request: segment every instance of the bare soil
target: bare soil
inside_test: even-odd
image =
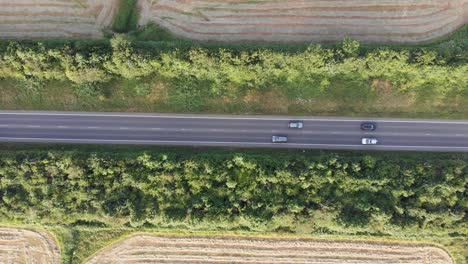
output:
[[[61,263],[59,259],[60,255],[57,245],[52,237],[44,231],[31,229],[5,228],[0,228],[0,263],[29,264],[29,263],[42,264],[56,264]]]
[[[88,264],[121,263],[274,263],[371,263],[375,264],[382,263],[395,263],[448,264],[454,263],[450,256],[441,248],[431,245],[407,243],[358,241],[354,242],[317,240],[307,239],[287,239],[220,236],[216,237],[186,236],[135,235],[100,251],[87,262]]]
[[[0,0],[0,38],[48,38],[52,37],[73,38],[98,38],[102,37],[102,29],[111,25],[114,14],[117,8],[117,0],[17,0],[13,1],[9,0]]]
[[[321,42],[338,41],[346,37],[352,37],[368,43],[411,43],[427,41],[449,34],[468,22],[468,0],[306,0],[154,0],[139,0],[139,5],[141,10],[140,25],[153,21],[177,35],[187,38],[205,41],[262,41],[285,42]]]

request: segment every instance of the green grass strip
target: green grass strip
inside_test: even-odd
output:
[[[112,27],[113,30],[119,33],[124,33],[136,29],[138,21],[138,12],[136,2],[136,0],[120,0],[119,9],[116,14],[114,20]]]

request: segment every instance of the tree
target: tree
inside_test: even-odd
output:
[[[358,40],[355,40],[347,37],[342,41],[341,45],[341,49],[345,56],[348,57],[357,57],[359,54],[360,44]]]
[[[130,40],[124,35],[116,35],[111,39],[112,55],[110,61],[103,62],[106,69],[115,74],[123,77],[128,79],[132,79],[149,75],[155,71],[155,69],[159,67],[159,63],[154,60],[152,61],[146,56],[138,53],[132,48]]]

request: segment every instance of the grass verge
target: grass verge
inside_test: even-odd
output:
[[[188,89],[176,84],[152,76],[133,80],[119,79],[106,83],[85,87],[79,87],[71,82],[57,81],[49,81],[40,83],[37,87],[10,79],[0,79],[0,110],[31,110],[76,111],[139,112],[234,114],[294,115],[315,116],[382,117],[468,119],[468,97],[464,92],[448,93],[443,97],[437,100],[431,100],[428,91],[420,90],[420,99],[415,99],[414,95],[388,90],[388,83],[376,81],[371,84],[361,83],[354,84],[347,81],[336,81],[332,83],[330,89],[320,95],[304,95],[301,100],[298,96],[308,90],[299,87],[295,90],[273,89],[266,91],[256,90],[236,89],[235,93],[220,96],[212,95],[203,83],[195,83]],[[365,88],[364,97],[360,97],[364,91],[356,88]]]
[[[125,33],[130,31],[136,29],[138,21],[138,15],[139,13],[137,7],[137,0],[119,0],[119,6],[113,21],[112,28],[115,32],[121,33]]]

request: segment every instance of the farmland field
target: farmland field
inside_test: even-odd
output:
[[[102,29],[110,25],[117,7],[117,0],[17,0],[13,1],[9,0],[0,0],[0,38],[45,38],[52,37],[75,38],[85,37],[86,38],[97,38],[102,37]]]
[[[247,263],[391,263],[414,263],[445,264],[454,263],[449,255],[442,249],[432,245],[389,242],[361,242],[322,240],[263,238],[224,236],[211,237],[193,236],[172,236],[136,235],[103,250],[89,260],[87,264],[104,263]]]
[[[44,231],[30,229],[0,228],[0,263],[25,263],[48,264],[60,263],[58,248],[53,238]]]
[[[141,13],[140,24],[145,24],[152,21],[180,36],[196,40],[233,41],[281,41],[288,42],[297,41],[301,42],[316,41],[341,41],[345,36],[356,38],[364,42],[411,43],[426,41],[446,35],[456,30],[468,21],[468,0],[311,0],[307,1],[291,0],[260,0],[256,1],[240,0],[139,0]]]

